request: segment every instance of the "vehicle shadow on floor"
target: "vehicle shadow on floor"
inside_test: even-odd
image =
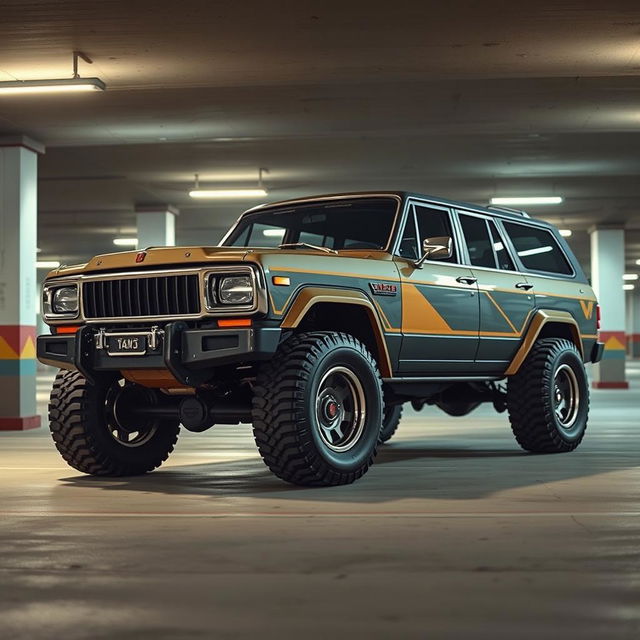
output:
[[[393,445],[382,448],[373,467],[365,477],[351,485],[327,488],[296,487],[283,482],[270,473],[258,457],[210,463],[170,466],[145,476],[118,478],[104,478],[85,476],[73,476],[60,479],[63,487],[97,487],[109,492],[122,491],[217,498],[238,497],[342,503],[383,503],[412,498],[435,500],[473,500],[482,499],[502,491],[582,478],[623,469],[620,458],[600,454],[596,451],[582,451],[561,455],[531,455],[517,449],[478,449],[441,446],[436,447],[412,446],[410,441],[403,441],[401,446]],[[633,455],[629,455],[629,469],[638,464]]]

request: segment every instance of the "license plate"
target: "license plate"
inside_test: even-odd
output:
[[[105,336],[106,342],[107,353],[112,356],[128,356],[145,355],[147,351],[147,338],[146,334],[132,335]]]

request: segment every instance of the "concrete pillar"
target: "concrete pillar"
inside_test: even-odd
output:
[[[626,321],[625,306],[625,293],[623,289],[623,278],[625,263],[625,245],[624,228],[597,227],[591,230],[591,271],[592,283],[601,308],[601,321],[600,340],[606,344],[602,361],[593,367],[593,388],[613,388],[624,389],[629,388],[625,373],[626,355],[625,325]]]
[[[23,430],[40,426],[40,417],[37,413],[36,394],[36,370],[35,347],[37,288],[36,272],[37,234],[37,155],[45,151],[41,145],[25,137],[0,138],[0,430]]]
[[[640,358],[640,281],[633,282],[636,288],[632,291],[628,292],[627,299],[627,344],[628,348],[627,352],[630,357],[635,358]]]
[[[143,249],[151,247],[166,246],[175,246],[175,220],[180,211],[170,205],[138,205],[136,209],[138,249]]]

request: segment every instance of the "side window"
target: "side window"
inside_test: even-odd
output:
[[[506,247],[504,245],[494,222],[492,221],[487,221],[491,234],[493,246],[496,256],[499,269],[515,271],[515,267]]]
[[[570,275],[574,272],[551,232],[545,229],[514,223],[504,222],[504,226],[522,263],[527,270],[547,272],[566,275]]]
[[[491,268],[496,268],[496,261],[493,246],[493,240],[490,235],[487,223],[483,218],[461,214],[460,220],[470,259],[472,265]]]
[[[418,249],[421,257],[422,255],[422,244],[425,239],[446,236],[454,238],[453,255],[448,259],[437,261],[442,262],[458,263],[455,244],[455,240],[452,228],[449,211],[420,205],[415,205],[417,228]]]
[[[404,230],[401,242],[400,243],[398,252],[400,256],[412,260],[418,260],[418,244],[413,207],[410,207],[407,216],[406,224]]]

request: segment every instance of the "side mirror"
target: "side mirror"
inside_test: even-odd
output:
[[[416,267],[420,268],[426,259],[435,260],[441,260],[450,258],[453,254],[453,242],[451,236],[443,236],[441,237],[427,238],[423,240],[423,256],[415,264]]]

